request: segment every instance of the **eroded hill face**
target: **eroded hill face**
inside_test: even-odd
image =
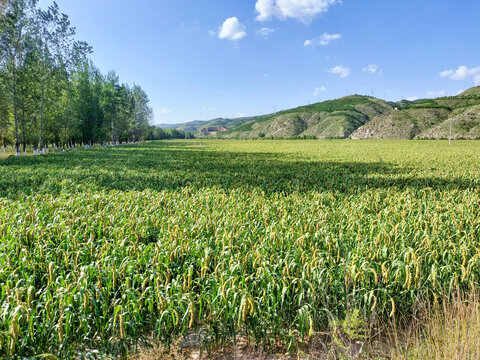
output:
[[[424,139],[433,139],[446,138],[450,137],[450,127],[452,139],[480,139],[480,105],[470,107],[459,109],[453,112],[449,119],[439,124],[419,135],[417,138]]]
[[[432,126],[434,126],[448,118],[449,114],[448,110],[439,108],[435,109],[414,109],[394,110],[376,117],[371,121],[358,129],[349,137],[353,139],[410,139],[414,138]]]
[[[403,108],[397,108],[374,118],[369,122],[360,127],[349,136],[353,139],[439,139],[450,137],[450,127],[453,139],[480,139],[480,87],[475,87],[455,97],[449,97],[425,100],[409,103],[404,102],[398,105]]]

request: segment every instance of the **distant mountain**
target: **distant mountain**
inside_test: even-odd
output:
[[[199,137],[230,138],[250,138],[267,137],[285,138],[294,137],[326,138],[379,139],[436,139],[448,137],[452,126],[452,137],[458,139],[480,139],[480,87],[474,87],[456,96],[412,101],[387,102],[383,100],[368,96],[355,95],[299,107],[265,115],[232,119],[219,118],[207,121],[194,121],[182,124],[157,125],[164,128],[173,128],[193,133]]]
[[[197,120],[185,123],[177,124],[161,124],[156,126],[158,127],[168,129],[176,129],[181,130],[195,134],[198,136],[208,136],[212,132],[216,132],[212,129],[220,129],[223,131],[233,128],[241,124],[249,119],[248,117],[244,117],[240,118],[231,119],[227,118],[218,118],[210,120],[202,121],[204,120]],[[208,129],[213,130],[208,132]]]
[[[166,129],[175,129],[182,124],[156,124],[158,125],[153,125],[159,128]]]

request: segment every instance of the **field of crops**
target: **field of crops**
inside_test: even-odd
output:
[[[0,357],[24,358],[50,353],[61,359],[100,352],[116,355],[125,354],[144,336],[154,336],[167,344],[186,333],[201,331],[206,342],[222,343],[240,335],[268,345],[282,339],[288,346],[321,330],[333,319],[343,319],[350,309],[359,309],[362,317],[378,316],[386,319],[410,314],[416,299],[441,296],[476,286],[480,278],[480,142],[454,142],[450,148],[447,141],[199,141],[160,142],[0,160]]]

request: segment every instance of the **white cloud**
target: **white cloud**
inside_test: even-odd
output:
[[[162,108],[161,110],[160,108],[159,114],[167,114],[171,113],[171,109],[166,108]]]
[[[476,67],[470,68],[466,66],[459,66],[457,69],[441,71],[439,75],[442,77],[447,78],[454,80],[460,80],[473,79],[475,85],[480,85],[480,66]]]
[[[474,82],[475,86],[480,86],[480,75],[476,75],[474,78]]]
[[[345,67],[341,65],[338,65],[334,67],[326,70],[328,72],[335,75],[339,75],[341,79],[342,78],[348,77],[350,74],[350,68]]]
[[[327,45],[331,43],[331,42],[335,40],[339,40],[342,36],[341,34],[333,34],[323,33],[319,40],[319,44],[322,45]]]
[[[444,90],[439,90],[441,91],[431,91],[427,92],[427,95],[431,97],[435,97],[442,96],[446,93],[445,92]]]
[[[412,96],[405,99],[409,101],[414,101],[418,99],[418,97],[416,96]]]
[[[271,34],[273,34],[275,30],[272,28],[267,27],[263,27],[257,31],[257,35],[258,34],[264,37],[264,38],[268,38]]]
[[[342,1],[340,0],[257,0],[255,7],[258,14],[256,19],[259,21],[265,21],[271,19],[272,17],[276,17],[280,19],[294,18],[306,23],[312,20],[317,15],[328,11],[330,6]]]
[[[328,45],[333,41],[338,40],[343,36],[340,34],[332,34],[324,33],[318,38],[310,40],[306,40],[304,43],[304,46],[309,47],[307,46],[312,46],[313,47],[317,45],[326,46],[324,45]]]
[[[217,35],[217,32],[213,30],[209,30],[209,34],[212,38],[213,37]]]
[[[318,97],[320,94],[321,93],[326,91],[326,87],[324,86],[320,86],[322,87],[316,87],[314,90],[313,96],[316,97]]]
[[[218,38],[221,39],[227,39],[233,41],[237,41],[243,38],[247,35],[245,30],[245,26],[239,22],[238,17],[232,17],[227,19],[226,19],[221,27],[219,27]]]
[[[378,65],[374,64],[370,64],[368,65],[362,69],[364,73],[376,74],[379,70],[379,69]]]

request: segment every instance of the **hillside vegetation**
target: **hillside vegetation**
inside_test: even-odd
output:
[[[450,136],[450,126],[452,130],[452,139],[480,139],[480,87],[474,87],[462,93],[458,96],[419,100],[414,102],[400,102],[396,108],[377,117],[355,131],[350,137],[354,139],[363,139],[367,138],[382,139],[442,139]]]
[[[239,126],[223,134],[222,137],[233,138],[249,138],[256,137],[262,134],[267,137],[313,136],[320,138],[346,138],[356,129],[374,117],[392,109],[391,105],[381,100],[369,97],[356,95],[323,102],[262,116],[253,117]]]
[[[388,102],[368,96],[355,95],[299,107],[265,115],[233,119],[216,119],[208,121],[198,121],[182,124],[161,126],[175,128],[194,133],[200,137],[233,138],[241,139],[254,138],[329,138],[374,139],[440,139],[449,137],[452,124],[452,139],[480,139],[480,87],[474,87],[456,96],[410,101]]]

